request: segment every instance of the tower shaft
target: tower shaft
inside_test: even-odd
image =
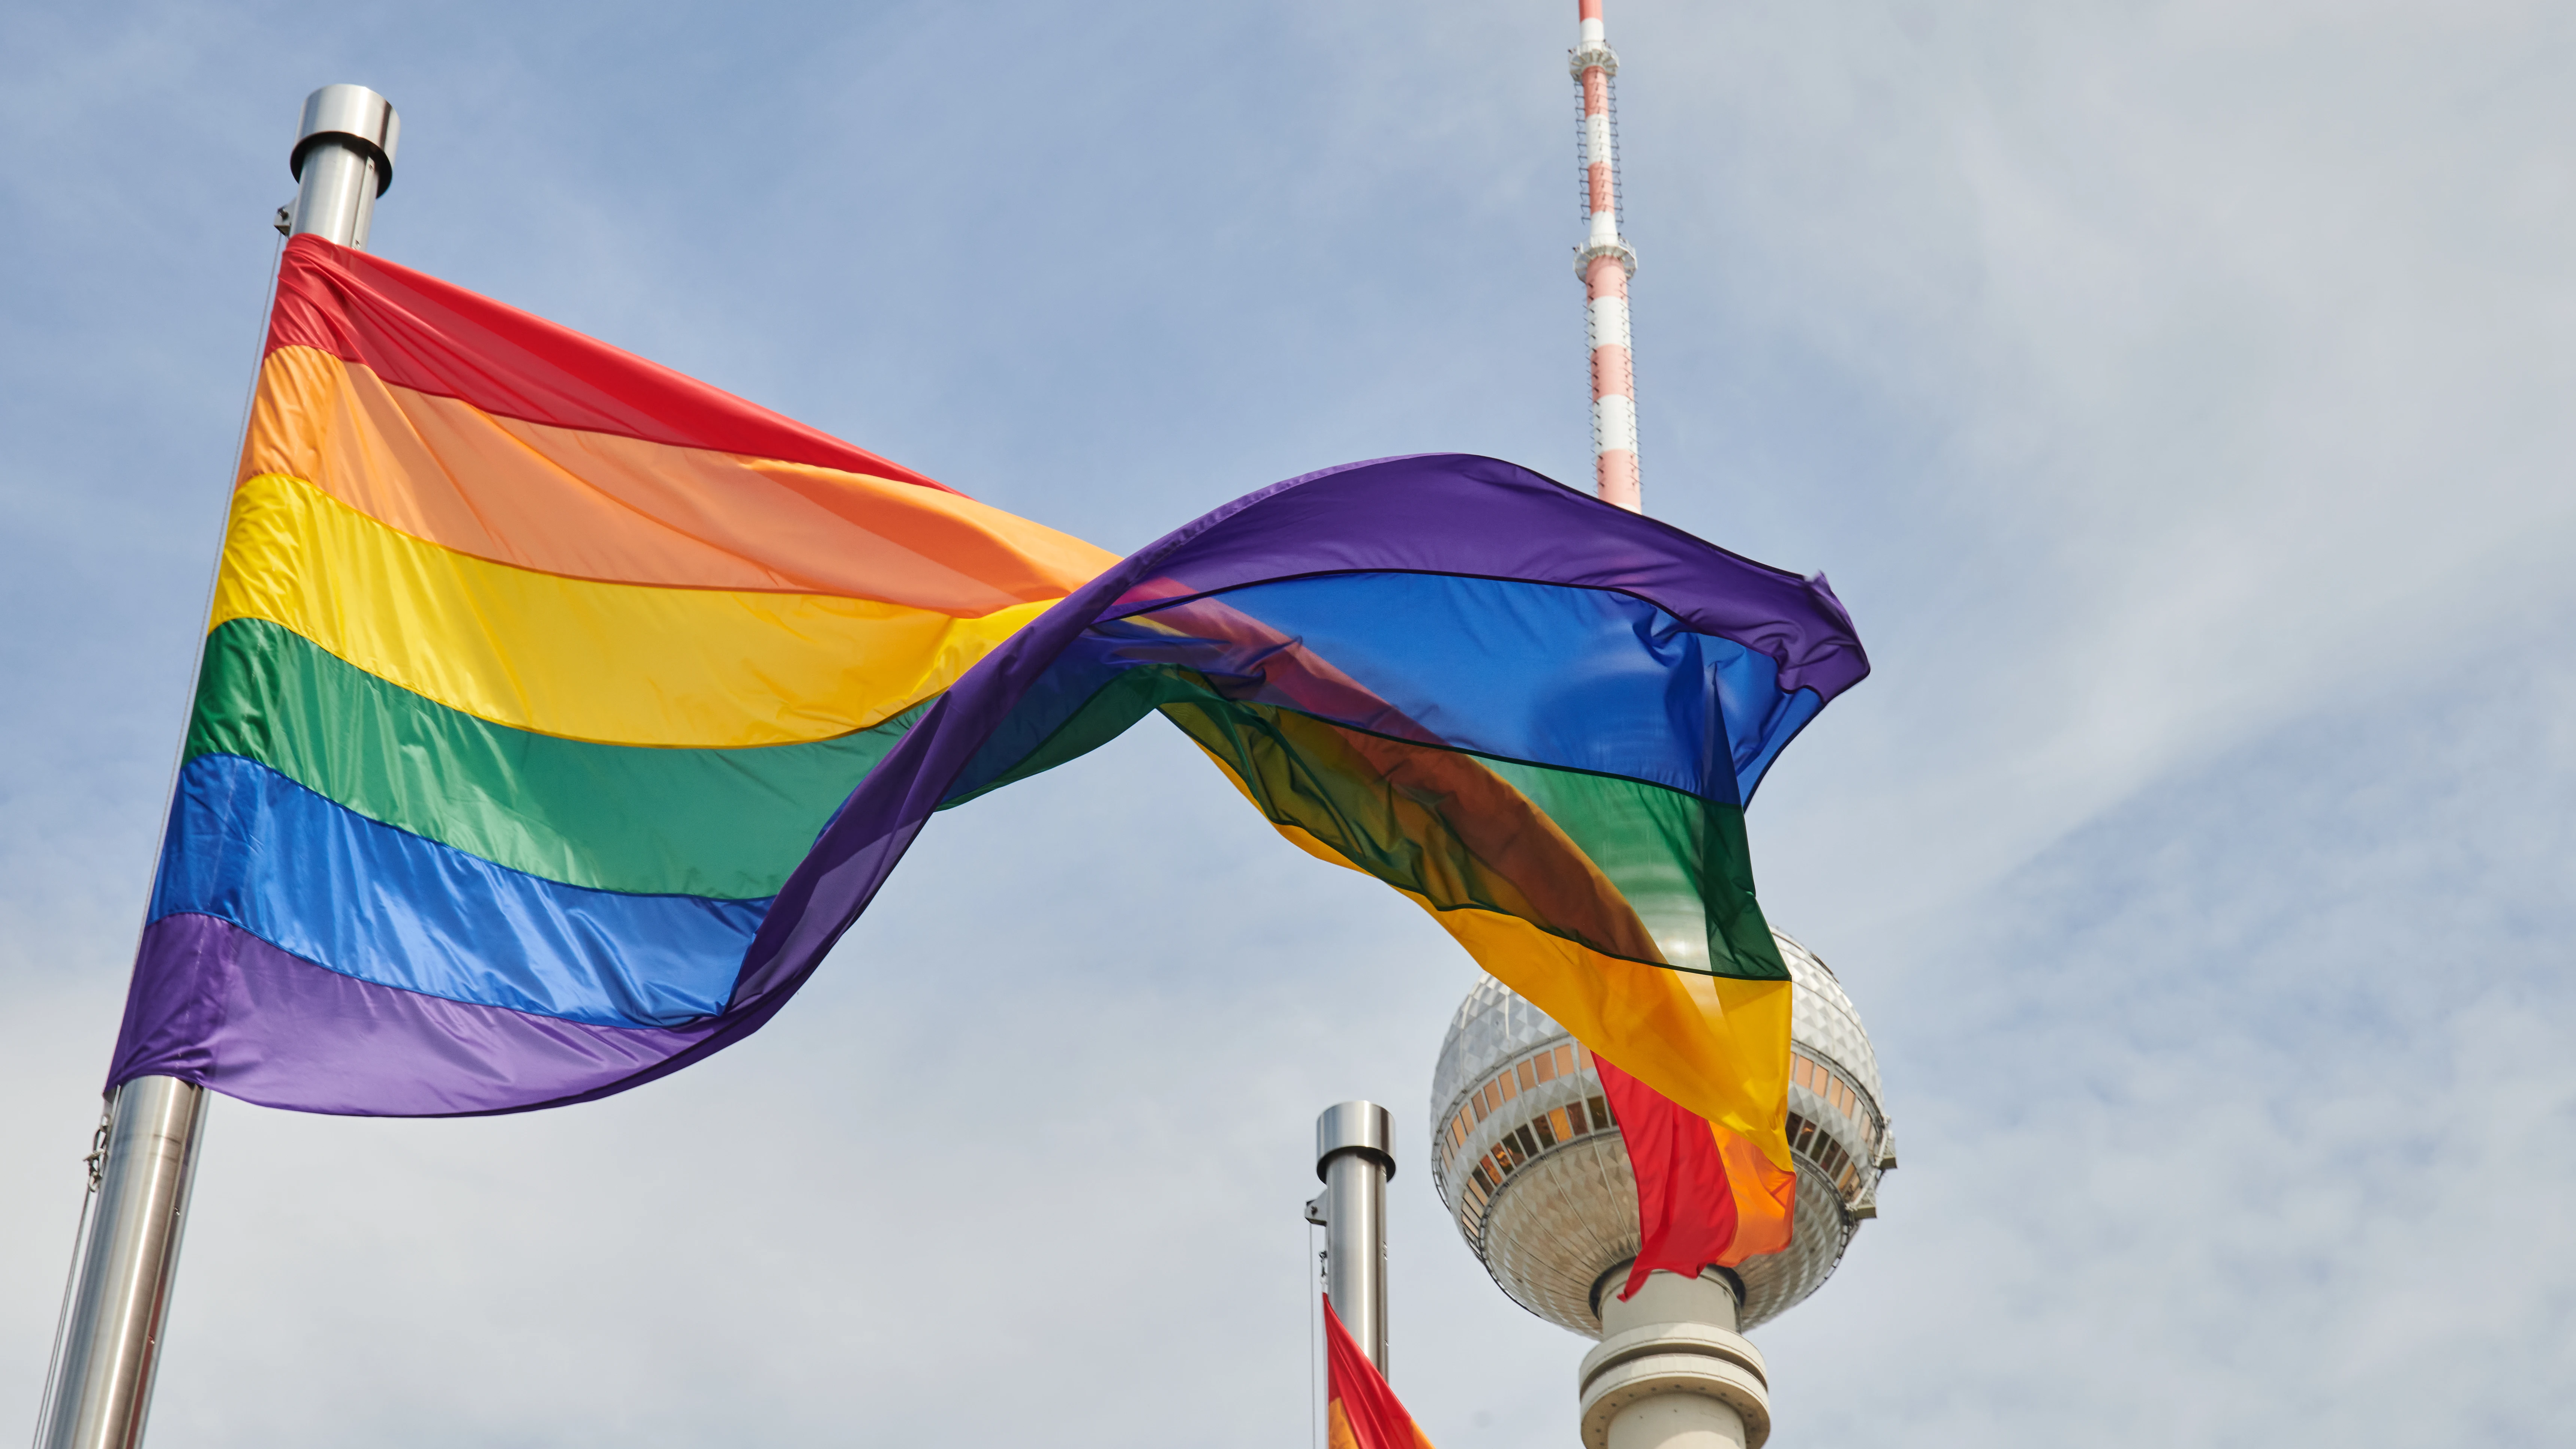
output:
[[[1601,0],[1579,0],[1579,41],[1569,65],[1580,91],[1588,234],[1576,254],[1576,269],[1586,288],[1596,486],[1599,498],[1641,512],[1628,290],[1637,259],[1619,232],[1613,85],[1619,61],[1605,39]]]
[[[1734,1286],[1714,1271],[1692,1280],[1660,1269],[1650,1274],[1631,1300],[1617,1297],[1624,1270],[1615,1268],[1596,1288],[1604,1336],[1579,1369],[1581,1437],[1587,1449],[1761,1449],[1771,1429],[1766,1367],[1762,1356],[1738,1331],[1740,1305]]]

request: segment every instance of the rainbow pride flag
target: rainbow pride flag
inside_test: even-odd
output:
[[[343,1113],[450,1114],[546,1106],[637,1084],[751,1031],[777,1003],[737,1000],[735,975],[769,903],[833,810],[935,696],[995,645],[1114,560],[1100,549],[966,498],[921,475],[646,361],[416,272],[303,235],[286,246],[179,777],[111,1081],[167,1073],[268,1105]]]
[[[110,1083],[161,1072],[272,1106],[357,1114],[477,1114],[559,1105],[633,1087],[741,1039],[778,1011],[872,898],[931,814],[1082,754],[1158,710],[1194,738],[1281,833],[1311,854],[1379,877],[1425,907],[1489,970],[1641,1081],[1708,1122],[1786,1218],[1790,982],[1753,895],[1742,809],[1780,749],[1868,664],[1832,592],[1490,458],[1435,454],[1326,469],[1237,499],[1122,561],[642,360],[417,273],[305,237],[288,244],[175,800]]]

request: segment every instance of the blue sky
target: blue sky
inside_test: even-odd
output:
[[[1878,665],[1775,769],[1751,822],[1767,908],[1836,966],[1874,1030],[1905,1161],[1833,1283],[1764,1333],[1782,1445],[2547,1442],[2576,1434],[2576,1152],[2576,879],[2576,162],[2576,21],[2540,4],[1615,4],[1648,507],[1735,550],[1834,578]],[[1575,482],[1588,472],[1568,5],[260,6],[16,6],[0,30],[0,981],[0,1365],[0,1417],[29,1421],[174,747],[262,310],[296,107],[323,82],[374,84],[406,122],[374,249],[689,371],[1057,527],[1124,549],[1249,488],[1326,464],[1427,448],[1490,452]],[[613,1102],[496,1122],[360,1123],[217,1105],[153,1424],[156,1445],[678,1445],[1038,1437],[1073,1446],[1309,1443],[1305,1198],[1314,1111],[1369,1095],[1421,1140],[1433,1053],[1473,967],[1411,906],[1282,845],[1171,732],[1147,728],[1079,764],[941,818],[816,984],[759,1039]],[[1509,1305],[1441,1219],[1416,1150],[1394,1183],[1394,1381],[1443,1449],[1569,1444],[1580,1343]]]

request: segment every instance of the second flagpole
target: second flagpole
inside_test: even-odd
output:
[[[1325,1288],[1336,1315],[1383,1375],[1387,1370],[1388,1352],[1385,1223],[1385,1185],[1394,1173],[1391,1118],[1385,1107],[1366,1101],[1346,1101],[1326,1109],[1317,1120],[1316,1171],[1326,1189],[1306,1207],[1308,1220],[1326,1228]]]

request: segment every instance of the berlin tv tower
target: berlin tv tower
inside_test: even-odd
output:
[[[1435,1066],[1429,1167],[1436,1190],[1470,1248],[1509,1297],[1539,1317],[1598,1342],[1577,1368],[1579,1431],[1584,1449],[1762,1449],[1773,1428],[1766,1361],[1745,1334],[1808,1298],[1834,1273],[1860,1226],[1878,1215],[1878,1185],[1897,1160],[1873,1047],[1848,993],[1823,960],[1776,928],[1772,935],[1792,981],[1791,1063],[1784,1126],[1798,1174],[1790,1243],[1690,1278],[1658,1269],[1629,1298],[1620,1295],[1642,1245],[1634,1170],[1594,1059],[1567,1029],[1496,979],[1482,980],[1458,1007]],[[1579,40],[1570,64],[1581,91],[1589,231],[1575,261],[1588,295],[1597,491],[1602,500],[1641,512],[1626,290],[1635,259],[1618,230],[1612,81],[1618,63],[1605,38],[1601,0],[1579,0]],[[1358,1160],[1367,1143],[1354,1136],[1344,1155]]]

